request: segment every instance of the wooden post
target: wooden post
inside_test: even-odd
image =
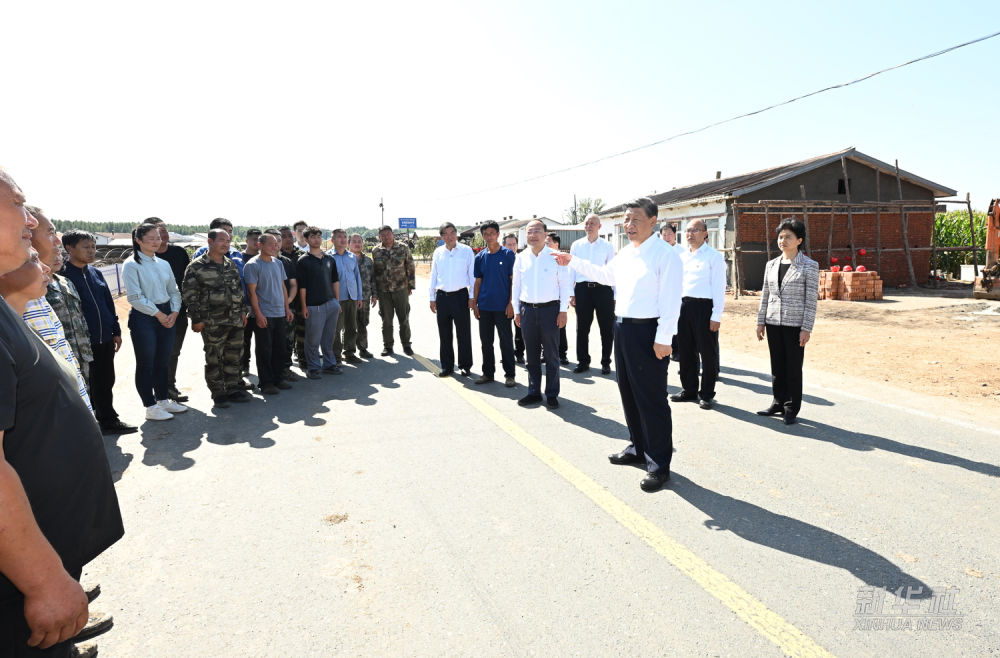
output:
[[[968,211],[970,223],[972,252],[973,256],[974,276],[979,277],[976,239],[974,217],[971,205],[970,195],[967,191],[966,199],[966,203]]]
[[[734,299],[739,299],[740,289],[740,261],[741,257],[739,239],[738,214],[738,210],[735,199],[733,205],[734,227],[733,250],[733,277]]]
[[[901,221],[901,228],[903,244],[910,282],[910,286],[917,287],[917,284],[912,262],[908,240],[908,219],[907,214],[902,204],[900,204],[899,209]],[[897,159],[895,162],[895,166],[897,185],[900,201],[903,201],[903,195],[901,185],[901,178]]]
[[[803,203],[803,222],[806,231],[806,235],[803,246],[806,254],[810,253],[810,234],[807,208],[806,201],[806,193],[804,184],[800,184],[800,192]]]
[[[876,169],[876,227],[876,244],[877,264],[876,262],[877,271],[881,273],[881,259],[882,251],[880,206],[881,202],[880,187],[880,171]]]
[[[854,266],[856,266],[855,255],[856,255],[854,239],[852,211],[851,208],[851,193],[846,164],[846,158],[841,155],[841,163],[845,184],[845,190],[847,202],[847,214],[849,235],[850,255],[850,260]]]
[[[767,255],[767,259],[770,260],[771,258],[771,240],[769,232],[769,205],[765,205],[764,221],[765,237],[765,244]]]

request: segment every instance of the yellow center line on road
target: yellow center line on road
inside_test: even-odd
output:
[[[775,644],[787,655],[797,657],[817,656],[832,657],[832,654],[764,604],[611,493],[477,395],[467,389],[449,376],[441,381],[473,407],[590,499],[619,523],[645,542],[674,566],[735,613],[738,617]],[[429,372],[435,373],[439,369],[423,356],[413,355]]]

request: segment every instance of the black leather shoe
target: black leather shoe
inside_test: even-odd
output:
[[[645,458],[637,454],[622,451],[622,452],[612,454],[608,456],[609,462],[616,465],[643,464],[647,463],[646,462]]]
[[[714,401],[710,399],[708,400],[704,399],[699,401],[699,407],[704,410],[708,410],[712,409],[714,405]]]
[[[569,365],[569,361],[568,358],[564,357],[560,357],[560,364],[566,366],[564,365]]]
[[[554,409],[559,407],[558,398],[554,396],[546,397],[546,405],[550,408]]]
[[[228,396],[221,396],[213,399],[213,406],[219,408],[227,408],[231,406]]]
[[[450,368],[445,368],[447,369],[441,369],[438,373],[437,377],[447,377],[451,375],[454,371]]]
[[[388,356],[393,354],[394,353],[392,348],[390,347],[385,347],[381,353],[381,356]]]
[[[188,401],[188,396],[181,394],[176,388],[168,389],[168,398],[173,400],[179,403]]]
[[[679,393],[670,395],[670,400],[674,402],[684,402],[697,401],[698,399],[697,395],[683,392]]]
[[[372,359],[374,355],[366,350],[360,350],[359,352],[359,356],[365,359]]]
[[[589,370],[589,365],[579,364],[578,365],[578,366],[574,368],[572,372],[577,374],[585,372]]]
[[[467,368],[460,368],[459,373],[462,377],[468,377],[470,374],[470,370]]]
[[[137,427],[126,424],[119,420],[114,421],[101,426],[102,434],[105,435],[121,435],[134,433],[138,431]]]
[[[411,346],[406,344],[403,348],[404,353],[408,356],[413,356],[414,352]]]
[[[520,364],[524,364],[525,362],[524,355],[520,353],[516,353],[515,355],[515,359],[516,363]]]
[[[658,490],[665,486],[669,480],[669,471],[665,469],[660,469],[650,473],[640,482],[640,486],[643,491],[649,492],[653,492]]]
[[[248,402],[253,399],[251,395],[245,391],[241,390],[236,391],[232,392],[228,395],[229,402],[243,403]]]
[[[529,394],[518,400],[518,405],[524,407],[540,403],[543,399],[540,394]]]
[[[603,375],[607,375],[611,373],[611,367],[606,365],[601,367],[601,374]]]
[[[784,423],[787,425],[795,424],[797,421],[797,415],[788,411],[786,411],[784,415]]]
[[[483,375],[474,381],[474,384],[479,385],[487,384],[488,383],[492,383],[495,379],[491,376]]]
[[[772,404],[768,409],[757,411],[756,414],[762,416],[770,416],[781,415],[785,412],[783,406],[775,404]]]

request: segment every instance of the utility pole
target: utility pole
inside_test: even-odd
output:
[[[575,193],[574,196],[573,217],[573,221],[574,225],[579,222],[578,221],[577,200]]]
[[[381,225],[384,225],[384,201],[382,197],[380,197],[380,202],[379,206],[381,211]]]

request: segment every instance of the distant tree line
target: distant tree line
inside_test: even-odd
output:
[[[132,222],[112,221],[90,221],[53,219],[53,222],[57,231],[62,232],[72,229],[80,229],[95,233],[114,233],[128,236],[137,224]],[[209,229],[208,224],[198,225],[182,225],[167,223],[169,231],[183,235],[190,235],[196,233],[207,233]],[[344,229],[348,234],[359,233],[363,238],[376,237],[379,229],[362,226],[352,226]],[[279,225],[255,226],[234,226],[235,238],[241,241],[245,240],[247,230],[251,228],[259,228],[263,230],[280,227]],[[332,230],[321,226],[324,230],[324,239],[330,239]]]

